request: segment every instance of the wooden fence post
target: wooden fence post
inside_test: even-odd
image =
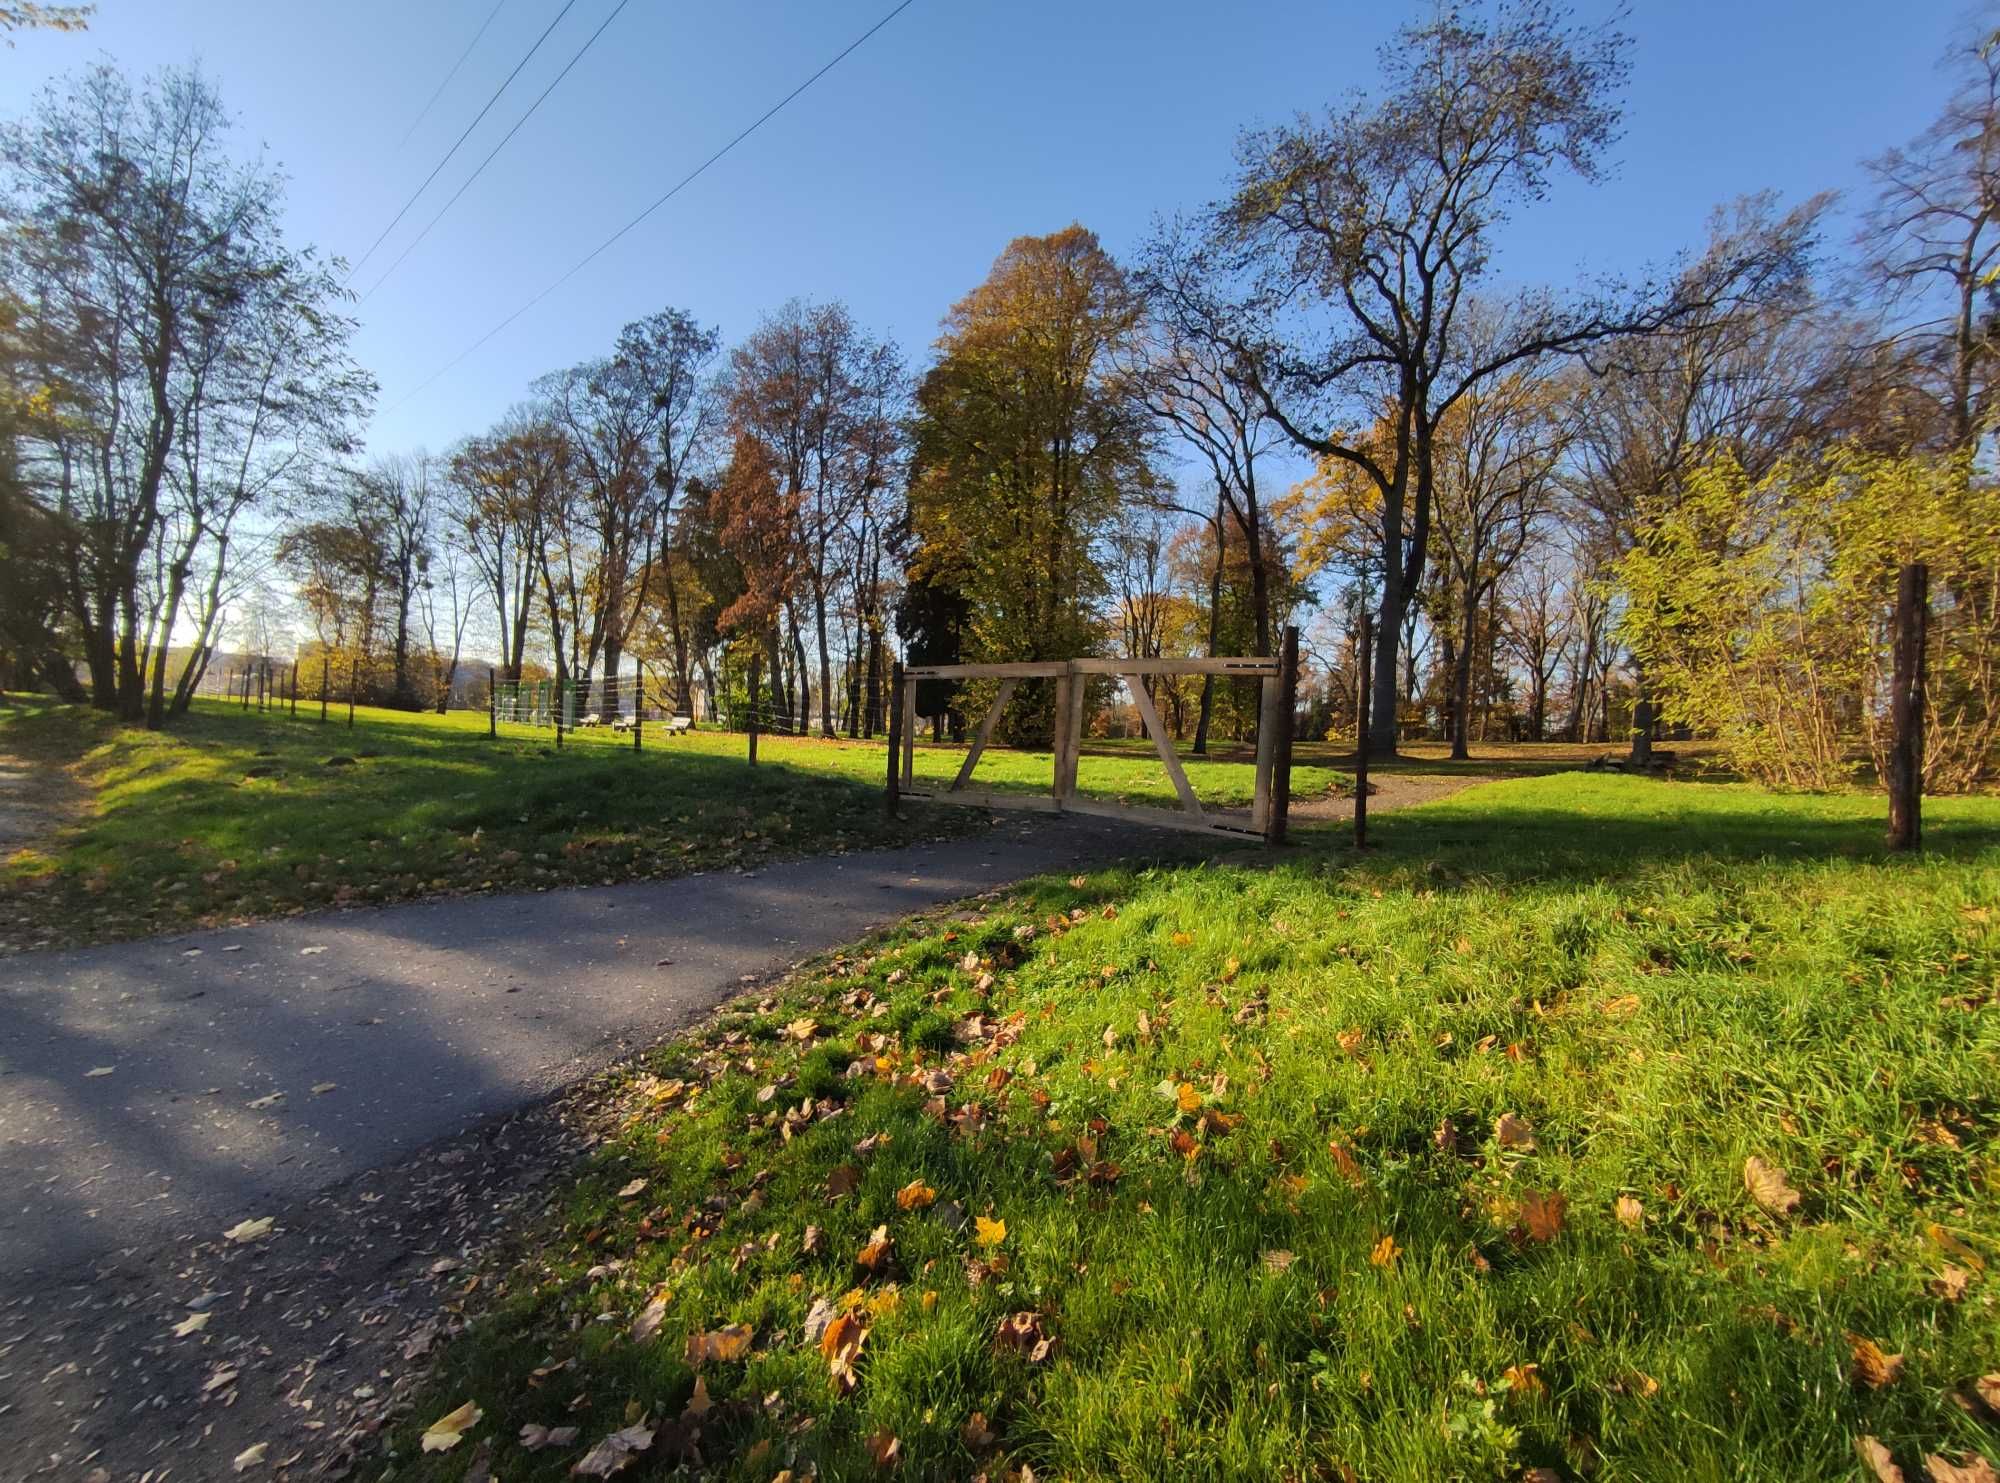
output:
[[[497,684],[496,671],[493,666],[489,666],[489,739],[497,738]]]
[[[289,685],[289,709],[291,718],[295,719],[297,714],[298,692],[298,663],[296,657],[290,666]]]
[[[1928,569],[1924,562],[1904,565],[1899,575],[1894,622],[1893,674],[1890,701],[1892,737],[1888,760],[1889,823],[1887,843],[1891,850],[1906,851],[1921,847],[1921,810],[1927,670],[1926,651]]]
[[[251,669],[247,662],[242,672],[242,689],[241,706],[246,712],[249,708],[251,688]]]
[[[892,663],[888,740],[886,792],[885,797],[887,813],[893,818],[898,814],[900,798],[903,693],[906,682],[901,661]]]
[[[1368,746],[1372,653],[1371,616],[1364,610],[1360,616],[1360,630],[1358,638],[1357,723],[1357,743],[1355,773],[1354,843],[1357,850],[1366,846],[1368,784]]]
[[[761,679],[761,655],[754,650],[749,661],[747,680],[748,701],[747,722],[747,743],[749,765],[756,766],[758,746],[758,696]]]
[[[1286,843],[1292,766],[1294,720],[1296,711],[1299,632],[1296,626],[1287,626],[1284,632],[1279,674],[1277,678],[1278,698],[1274,722],[1274,739],[1265,830],[1267,846],[1281,846]]]

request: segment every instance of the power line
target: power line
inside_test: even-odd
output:
[[[775,104],[547,286],[418,385],[386,411],[398,410],[548,297],[713,166],[913,4],[916,0],[901,0],[897,5]]]
[[[566,0],[558,14],[495,91],[472,121],[371,245],[349,268],[349,278],[367,261],[428,187],[498,100],[507,88],[577,1]]]
[[[569,61],[537,97],[528,109],[496,144],[475,169],[367,291],[359,297],[364,301],[370,297],[423,240],[548,97],[631,1],[620,0],[617,4]]]
[[[495,5],[464,50],[409,127],[397,146],[398,151],[407,145],[410,138],[457,74],[507,0],[496,0]]]

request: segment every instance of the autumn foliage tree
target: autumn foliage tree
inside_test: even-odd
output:
[[[1121,505],[1158,484],[1151,460],[1154,430],[1127,370],[1142,311],[1125,275],[1087,229],[1075,224],[1048,236],[1018,238],[1003,252],[986,280],[946,315],[936,364],[919,387],[909,499],[913,574],[962,594],[971,606],[966,658],[987,661],[1067,658],[1095,651],[1100,641],[1099,605],[1107,590],[1103,545]]]

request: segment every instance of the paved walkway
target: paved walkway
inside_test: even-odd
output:
[[[301,917],[242,929],[0,960],[0,1296],[130,1248],[204,1238],[480,1121],[520,1107],[689,1022],[749,982],[911,911],[1025,876],[1142,849],[1176,850],[1181,838],[1038,816],[1005,822],[975,838],[652,883],[475,898]]]

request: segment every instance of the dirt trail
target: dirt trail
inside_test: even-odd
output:
[[[87,798],[86,790],[64,768],[52,763],[35,761],[0,751],[0,861],[22,848],[32,847],[52,834],[80,812]]]
[[[1489,775],[1385,773],[1370,778],[1370,815],[1414,806],[1450,796],[1471,787],[1500,780]],[[1352,796],[1327,794],[1311,799],[1293,799],[1288,816],[1293,820],[1316,822],[1349,820],[1353,814]]]

